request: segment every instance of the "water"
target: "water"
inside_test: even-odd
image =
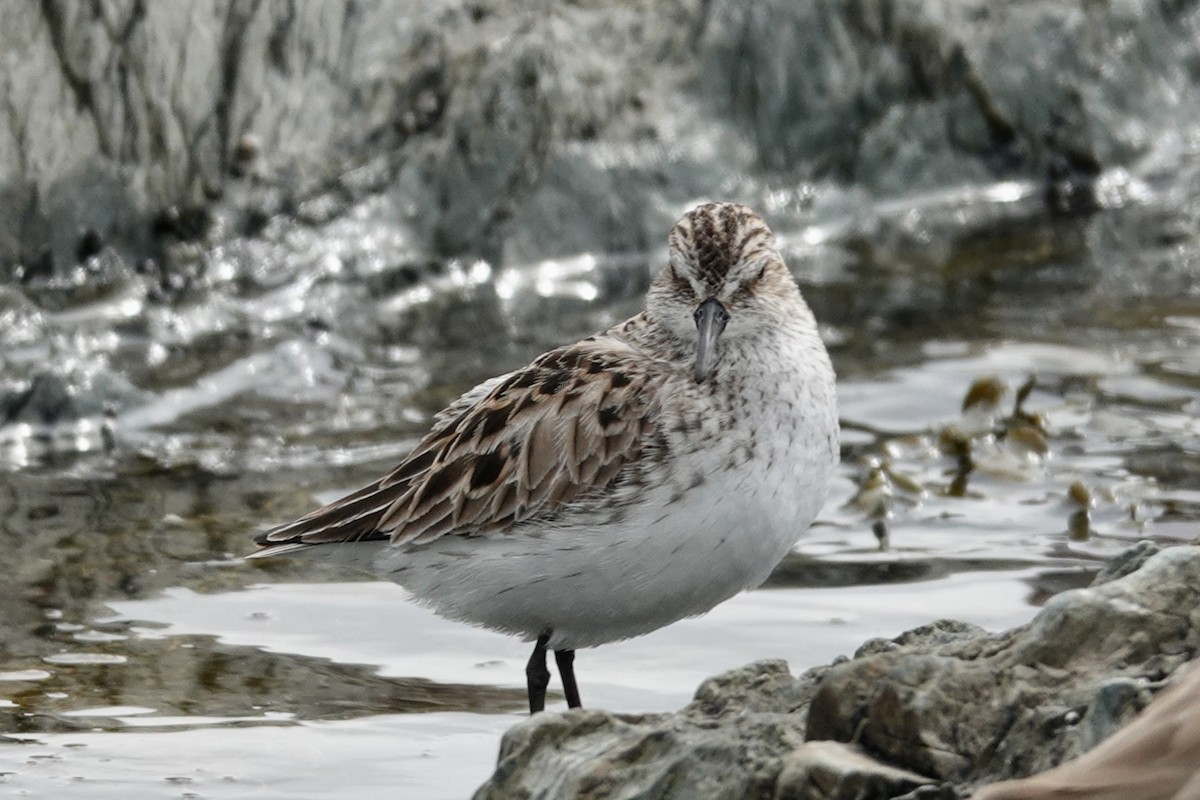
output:
[[[174,255],[193,275],[190,285],[165,297],[153,281],[118,262],[94,263],[88,280],[0,289],[0,537],[0,568],[11,578],[0,604],[0,788],[18,797],[329,797],[353,785],[357,797],[463,797],[488,776],[502,732],[523,716],[525,643],[435,618],[394,587],[320,565],[292,562],[243,564],[250,531],[298,514],[373,476],[402,457],[439,407],[476,382],[636,311],[660,251],[505,265],[438,263],[416,253],[384,198],[368,198],[325,223],[273,219],[259,237]],[[1105,209],[1087,217],[1048,214],[1037,186],[978,186],[866,204],[829,186],[758,196],[819,319],[839,373],[845,456],[824,514],[767,587],[644,638],[580,653],[577,663],[585,704],[629,712],[678,709],[706,676],[759,658],[785,657],[795,672],[852,652],[863,642],[948,615],[995,629],[1021,624],[1052,594],[1086,583],[1102,561],[1137,540],[1190,541],[1200,532],[1200,306],[1197,208],[1178,187],[1197,171],[1187,161],[1169,186],[1112,173],[1097,186]],[[998,400],[961,408],[972,383],[990,377],[975,392]]]

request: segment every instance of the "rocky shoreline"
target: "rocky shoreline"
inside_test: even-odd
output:
[[[0,275],[36,281],[63,277],[109,245],[133,264],[148,258],[174,271],[171,243],[180,239],[217,243],[259,230],[270,217],[322,218],[365,192],[390,194],[422,250],[434,256],[535,259],[589,250],[628,252],[649,247],[679,206],[698,196],[753,197],[766,184],[789,204],[808,204],[826,183],[855,189],[834,204],[861,205],[860,192],[885,195],[1012,179],[1045,181],[1050,212],[1079,212],[1107,202],[1088,188],[1100,171],[1157,161],[1147,130],[1187,130],[1192,110],[1181,99],[1194,89],[1194,2],[1064,5],[1042,0],[999,9],[981,0],[895,0],[818,4],[624,0],[540,7],[504,0],[413,5],[386,0],[334,0],[321,4],[213,2],[173,5],[108,2],[13,4],[0,8],[0,42],[8,55],[6,101],[0,110],[0,225]]]
[[[1110,562],[1088,588],[1064,592],[1052,598],[1029,624],[997,634],[947,619],[890,638],[868,641],[850,658],[792,676],[782,660],[761,660],[704,682],[688,706],[674,714],[627,715],[595,710],[540,714],[512,728],[503,739],[495,774],[475,795],[476,800],[507,798],[815,798],[961,798],[990,783],[1041,772],[1091,750],[1138,714],[1200,650],[1200,546],[1159,547],[1143,542]]]

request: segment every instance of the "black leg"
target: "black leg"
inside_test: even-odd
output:
[[[542,634],[538,638],[533,652],[526,666],[528,696],[531,715],[544,710],[546,693],[550,679],[550,674],[546,664],[546,652],[549,634]]]
[[[581,702],[574,672],[573,666],[575,654],[575,650],[555,650],[555,658],[562,682],[569,708],[581,708]]]

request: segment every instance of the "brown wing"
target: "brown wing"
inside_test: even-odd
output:
[[[400,465],[378,481],[297,520],[257,535],[259,545],[310,544],[389,538],[395,543],[426,542],[447,534],[465,535],[505,531],[520,522],[550,515],[566,503],[609,486],[623,465],[635,457],[658,409],[653,399],[657,381],[646,368],[647,362],[629,350],[603,346],[618,344],[603,336],[546,353],[524,369],[481,385],[437,416],[434,427]]]

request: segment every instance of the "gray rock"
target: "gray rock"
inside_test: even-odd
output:
[[[811,741],[782,757],[783,768],[778,778],[774,800],[857,800],[861,798],[894,797],[932,782],[929,778],[885,765],[870,757],[854,746],[832,741]]]
[[[803,737],[789,717],[807,698],[808,690],[791,676],[783,661],[760,661],[702,683],[695,701],[678,715],[618,715],[596,710],[571,711],[561,714],[539,714],[511,729],[503,739],[497,770],[490,781],[475,794],[476,799],[601,797],[633,800],[666,797],[771,797],[782,765],[781,757],[803,744]]]
[[[0,128],[0,261],[63,271],[76,262],[84,233],[95,232],[133,262],[159,255],[162,234],[226,238],[257,229],[269,216],[340,207],[311,198],[392,190],[396,206],[431,255],[529,259],[590,250],[643,251],[688,201],[714,194],[753,202],[764,187],[820,178],[889,193],[1014,177],[1046,179],[1054,206],[1087,207],[1090,181],[1102,167],[1132,164],[1158,141],[1144,131],[1187,131],[1192,109],[1176,100],[1196,91],[1193,32],[1200,12],[1194,3],[1061,4],[1048,0],[998,7],[983,0],[884,0],[820,4],[683,0],[537,6],[513,0],[428,4],[381,0],[335,0],[312,4],[215,0],[175,5],[104,0],[86,4],[52,1],[0,5],[0,51],[5,55]],[[216,200],[233,208],[214,226],[206,213]]]
[[[503,739],[498,770],[475,798],[526,797],[530,798],[841,797],[946,797],[986,783],[1041,771],[1093,748],[1147,705],[1168,676],[1200,651],[1200,547],[1182,545],[1153,554],[1125,576],[1055,596],[1029,625],[996,635],[950,620],[921,627],[889,641],[867,643],[854,658],[792,678],[781,661],[761,661],[705,681],[692,703],[676,714],[617,715],[595,710],[539,715],[513,728]],[[810,745],[818,741],[844,742],[851,748]]]
[[[1001,7],[978,0],[870,0],[866,2],[801,4],[778,0],[753,4],[715,0],[702,24],[701,52],[706,68],[703,73],[716,98],[734,108],[756,141],[759,158],[773,169],[839,177],[889,192],[984,179],[1001,174],[1094,173],[1100,165],[1127,163],[1145,149],[1142,133],[1118,119],[1155,118],[1172,128],[1182,123],[1183,109],[1163,112],[1173,91],[1160,82],[1195,47],[1184,20],[1196,18],[1192,4],[1074,7],[1039,2]],[[1125,40],[1130,48],[1119,61],[1108,59],[1109,46]]]
[[[1178,670],[1171,683],[1134,721],[1081,757],[1029,778],[990,785],[972,797],[976,800],[1050,800],[1067,797],[1085,797],[1091,800],[1189,800],[1200,796],[1200,716],[1196,712],[1200,699],[1200,671],[1194,664],[1190,668]]]
[[[1042,770],[1086,751],[1142,709],[1161,680],[1200,649],[1200,548],[1180,547],[1161,551],[1128,576],[1099,586],[1057,594],[1029,625],[1005,633],[918,650],[897,650],[831,667],[809,709],[808,739],[853,740],[886,762],[958,784],[991,781]]]
[[[1161,550],[1157,545],[1148,541],[1143,541],[1128,549],[1104,564],[1100,571],[1096,574],[1092,582],[1092,586],[1097,586],[1125,576],[1141,568],[1144,562]]]

